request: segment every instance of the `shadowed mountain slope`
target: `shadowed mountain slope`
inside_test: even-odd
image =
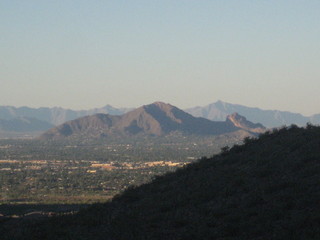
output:
[[[108,203],[96,205],[72,216],[54,218],[44,222],[37,222],[33,224],[27,224],[22,228],[10,231],[9,227],[3,230],[5,239],[34,239],[138,239],[230,239],[320,239],[320,212],[319,208],[320,194],[319,182],[320,178],[320,128],[309,125],[305,129],[294,126],[264,133],[259,139],[246,139],[244,145],[234,147],[229,150],[225,147],[221,154],[210,158],[204,158],[177,171],[157,178],[152,182],[126,191]]]
[[[239,130],[244,130],[254,134],[257,129],[263,128],[263,126],[251,123],[238,116],[238,118],[234,117],[234,121],[215,122],[204,118],[197,118],[171,105],[160,102],[157,102],[152,104],[143,106],[120,116],[115,116],[103,114],[98,114],[81,118],[67,122],[50,130],[42,135],[41,138],[46,139],[57,139],[65,137],[78,137],[82,136],[87,137],[125,136],[130,136],[140,134],[145,134],[159,136],[178,132],[186,134],[205,135],[216,135],[230,133]],[[244,123],[237,122],[242,119],[247,125],[243,129]]]

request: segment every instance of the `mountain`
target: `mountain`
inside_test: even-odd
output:
[[[8,120],[0,119],[0,138],[15,137],[20,137],[27,136],[31,137],[35,134],[39,134],[39,133],[47,130],[53,127],[53,125],[47,122],[39,120],[34,118],[26,117],[18,117]]]
[[[225,149],[218,155],[208,158],[203,158],[197,162],[189,165],[174,172],[155,178],[151,183],[129,189],[105,204],[97,204],[81,211],[77,214],[48,219],[43,221],[25,222],[19,220],[14,224],[13,220],[3,227],[0,233],[3,239],[89,239],[93,240],[110,239],[134,240],[143,239],[166,239],[170,240],[187,239],[199,240],[214,239],[227,239],[231,240],[246,239],[271,239],[275,240],[290,239],[320,239],[320,213],[319,209],[320,193],[319,185],[320,177],[320,127],[309,125],[305,128],[293,127],[279,129],[264,133],[257,139],[246,139],[244,145],[237,145],[229,149]]]
[[[79,111],[61,108],[60,107],[48,108],[38,108],[20,107],[18,108],[10,106],[0,106],[0,119],[8,120],[19,117],[30,117],[34,118],[50,123],[54,125],[58,125],[71,120],[81,117],[98,113],[108,113],[114,115],[120,115],[130,110],[126,108],[115,108],[109,105],[104,106],[106,107],[92,109],[88,110],[81,110]]]
[[[308,122],[315,124],[320,124],[320,114],[307,117],[297,113],[293,113],[285,111],[271,110],[264,110],[257,108],[248,107],[241,105],[228,103],[220,101],[216,102],[203,107],[196,107],[185,109],[184,111],[196,117],[202,117],[214,121],[225,121],[226,117],[231,114],[236,112],[241,115],[254,122],[258,122],[269,128],[273,127],[277,127],[294,124],[301,126],[305,125]],[[134,109],[130,108],[115,108],[107,104],[105,107],[86,110],[80,110],[80,111],[56,107],[52,108],[38,108],[20,107],[18,108],[10,106],[0,106],[0,119],[8,120],[19,117],[29,117],[38,119],[52,124],[56,126],[78,118],[99,113],[114,115],[122,115]]]
[[[298,113],[293,113],[285,111],[271,110],[264,110],[257,108],[247,107],[242,105],[226,103],[227,102],[218,101],[203,107],[197,107],[186,109],[185,111],[197,117],[203,117],[215,121],[221,121],[231,114],[235,112],[239,113],[240,115],[244,116],[254,122],[258,122],[269,128],[275,127],[279,127],[285,125],[290,126],[288,125],[294,124],[302,126],[309,122],[316,124],[320,124],[320,114],[309,117],[304,116]]]
[[[98,114],[84,117],[67,122],[48,131],[41,136],[42,139],[56,139],[66,137],[84,137],[129,136],[141,134],[160,136],[170,134],[174,132],[179,132],[184,134],[205,135],[215,135],[224,134],[244,130],[254,134],[265,128],[260,124],[256,125],[247,121],[246,119],[237,115],[226,121],[215,122],[204,118],[197,118],[171,105],[160,102],[156,102],[149,105],[145,105],[120,116],[115,116],[107,114]]]

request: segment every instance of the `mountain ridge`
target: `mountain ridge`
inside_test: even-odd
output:
[[[258,122],[269,128],[277,127],[294,124],[302,126],[309,122],[313,124],[320,124],[320,114],[315,114],[309,117],[303,116],[302,114],[285,111],[271,110],[264,110],[259,108],[243,106],[243,105],[227,103],[220,100],[216,102],[203,107],[196,107],[185,109],[184,111],[196,117],[202,117],[214,121],[224,121],[230,115],[236,112],[253,122]],[[102,113],[114,115],[122,115],[134,109],[132,108],[115,108],[110,105],[107,105],[101,108],[97,108],[86,110],[78,110],[65,109],[60,107],[48,108],[44,107],[38,108],[22,107],[4,106],[0,106],[0,119],[14,122],[14,119],[21,117],[34,118],[48,123],[48,129],[43,129],[44,132],[50,128],[49,123],[57,126],[64,123],[81,117]],[[13,129],[9,132],[5,131],[1,132],[0,137],[5,138],[9,136],[20,136],[19,128],[23,126],[17,126],[17,129]],[[29,131],[33,137],[42,133],[38,131],[34,131],[31,127],[28,131]]]
[[[224,134],[237,131],[238,130],[244,130],[254,134],[258,132],[263,129],[262,125],[256,125],[248,121],[244,118],[240,118],[249,126],[242,127],[240,122],[237,127],[232,121],[223,121],[216,122],[200,117],[195,117],[172,105],[160,102],[155,102],[155,103],[143,106],[119,116],[115,116],[107,114],[98,114],[84,117],[70,121],[51,129],[41,136],[42,139],[55,139],[63,137],[76,136],[96,137],[117,136],[121,135],[126,136],[141,134],[145,134],[157,136],[161,136],[175,132],[181,132],[186,134],[207,135],[215,135]],[[261,128],[260,130],[256,129]]]
[[[242,105],[229,103],[219,100],[204,106],[197,106],[184,109],[184,111],[196,117],[201,117],[216,121],[224,121],[227,116],[235,112],[254,122],[259,122],[267,127],[277,127],[294,124],[302,126],[309,122],[313,124],[320,124],[320,113],[307,116],[301,114],[288,111],[272,110],[268,110],[255,107],[249,107]],[[58,107],[48,108],[49,107],[32,108],[28,107],[0,106],[0,119],[9,120],[18,117],[30,117],[45,121],[57,126],[65,122],[81,117],[98,113],[107,113],[113,115],[121,115],[136,108],[116,108],[108,104],[103,107],[86,110],[75,110]]]

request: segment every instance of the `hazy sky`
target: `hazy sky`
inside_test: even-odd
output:
[[[76,109],[85,109],[104,106],[110,104],[116,107],[136,107],[156,101],[164,101],[182,108],[207,105],[218,100],[266,109],[276,109],[298,112],[308,115],[320,112],[320,0],[314,0],[192,0],[144,0],[111,1],[103,0],[27,0],[0,0],[0,105],[27,106],[33,107],[48,106],[57,106]]]

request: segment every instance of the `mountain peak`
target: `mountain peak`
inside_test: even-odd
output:
[[[170,105],[170,104],[159,101],[157,101],[151,104],[152,105],[153,104],[159,106]]]
[[[174,108],[176,108],[170,104],[159,101],[157,101],[153,103],[148,105],[145,105],[145,107],[157,107],[163,111],[169,111],[173,109]]]

